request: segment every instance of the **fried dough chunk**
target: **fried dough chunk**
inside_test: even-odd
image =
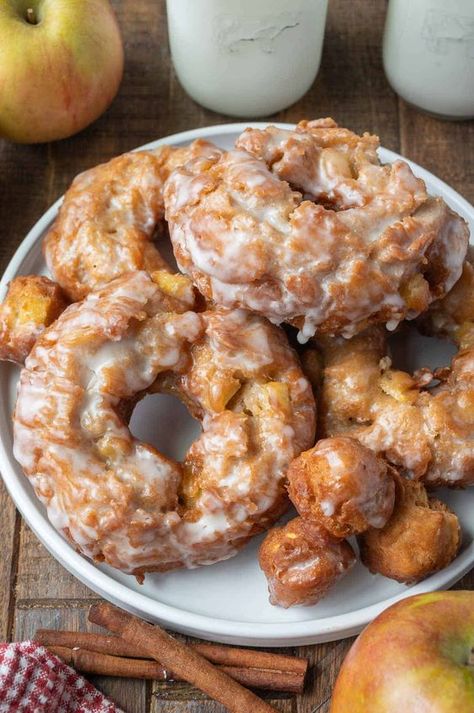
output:
[[[298,517],[281,527],[276,527],[269,531],[260,548],[259,557],[260,566],[267,577],[271,604],[286,608],[296,605],[308,606],[314,604],[324,597],[328,591],[356,562],[355,554],[348,542],[334,538],[321,526]]]
[[[39,335],[57,318],[66,307],[68,303],[61,289],[57,284],[46,277],[34,275],[16,277],[10,283],[5,300],[0,306],[0,360],[7,360],[22,364],[25,360]]]
[[[289,491],[290,498],[297,509],[301,517],[321,525],[334,537],[342,538],[363,532],[371,527],[381,528],[385,525],[393,510],[394,500],[394,482],[390,471],[385,461],[354,439],[346,437],[336,437],[321,440],[311,449],[304,452],[291,463],[288,471]]]
[[[374,574],[378,573],[395,580],[408,584],[423,580],[429,575],[446,567],[457,555],[461,542],[461,531],[457,516],[442,502],[433,498],[429,498],[422,483],[395,475],[396,498],[392,516],[383,529],[371,529],[358,537],[362,562]]]

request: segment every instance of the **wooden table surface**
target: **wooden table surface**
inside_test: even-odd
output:
[[[114,0],[126,46],[125,76],[118,96],[106,114],[91,127],[71,139],[48,145],[16,146],[0,140],[0,272],[4,270],[13,253],[33,224],[63,191],[78,172],[146,142],[182,130],[233,120],[203,109],[186,96],[175,77],[169,58],[164,0]],[[474,163],[471,158],[474,136],[474,122],[451,123],[435,120],[409,107],[393,93],[386,82],[381,63],[381,43],[386,3],[382,0],[331,0],[321,71],[313,87],[301,101],[271,119],[294,122],[300,119],[332,115],[339,123],[360,132],[366,130],[379,134],[382,144],[427,167],[474,203]],[[0,485],[0,634],[3,639],[21,640],[32,635],[37,627],[86,628],[87,609],[97,596],[66,572],[44,549],[19,516],[4,489]],[[95,678],[96,685],[112,697],[128,713],[220,713],[225,709],[186,686]],[[331,687],[350,640],[298,649],[301,654],[310,657],[315,667],[304,696],[286,696],[275,700],[276,709],[289,713],[324,713],[328,710]],[[457,585],[461,588],[474,588],[473,572]]]

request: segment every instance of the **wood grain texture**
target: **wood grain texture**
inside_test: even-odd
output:
[[[180,699],[178,694],[173,697],[173,700],[165,699],[153,691],[150,706],[150,713],[184,713],[218,713],[226,713],[227,709],[222,705],[210,700],[196,697],[189,699],[187,695]],[[282,713],[296,713],[296,700],[286,700],[266,698],[267,702],[271,704],[276,710]],[[178,684],[175,685],[179,691]]]
[[[10,637],[13,624],[13,614],[15,606],[15,585],[17,570],[17,563],[19,551],[19,542],[21,523],[20,516],[16,513],[14,505],[7,492],[4,484],[0,480],[0,636],[2,641]]]
[[[64,190],[77,173],[115,155],[165,135],[197,127],[234,121],[196,105],[181,88],[169,60],[164,0],[113,0],[124,35],[126,58],[125,76],[118,96],[108,111],[93,125],[73,138],[43,146],[16,146],[0,140],[0,272],[4,270],[12,254],[33,224]],[[474,202],[474,168],[470,158],[474,137],[474,122],[446,123],[427,116],[400,102],[385,80],[381,62],[381,43],[386,3],[382,0],[331,0],[321,70],[312,88],[300,102],[269,119],[288,122],[328,115],[357,131],[367,130],[379,134],[383,145],[406,155],[447,181],[469,200]],[[87,607],[97,596],[56,563],[16,514],[4,488],[0,485],[0,633],[2,638],[25,639],[41,627],[93,630],[87,621]],[[146,683],[96,677],[92,680],[128,713],[223,713],[224,709],[184,684]],[[309,657],[313,666],[304,696],[269,699],[281,713],[328,713],[331,688],[351,640],[300,648],[298,654]],[[457,588],[474,588],[474,572],[458,583]]]
[[[16,595],[18,605],[22,607],[22,602],[50,599],[78,600],[96,598],[92,591],[71,575],[55,560],[51,556],[29,528],[23,523],[20,540]]]

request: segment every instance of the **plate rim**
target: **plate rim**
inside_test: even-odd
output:
[[[207,639],[251,646],[287,646],[320,643],[343,638],[356,634],[384,609],[405,597],[450,586],[460,579],[474,564],[474,541],[469,544],[449,567],[387,599],[352,611],[311,620],[284,622],[240,622],[194,613],[153,599],[122,584],[74,550],[38,509],[38,503],[27,478],[17,476],[12,452],[7,446],[4,427],[0,431],[0,472],[8,492],[25,521],[52,556],[74,576],[98,594],[137,615],[166,625],[177,631]],[[247,127],[263,128],[270,124],[282,128],[294,128],[294,124],[265,122],[238,122],[198,128],[166,136],[133,149],[138,151],[170,143],[181,143],[207,137],[241,133]],[[4,296],[8,283],[17,274],[24,260],[54,218],[63,199],[61,196],[38,220],[17,248],[0,281],[0,301]],[[451,205],[474,218],[474,207],[450,186],[426,169],[394,152],[380,147],[382,160],[391,162],[400,159],[406,161],[418,176],[435,183],[438,191],[447,198]]]

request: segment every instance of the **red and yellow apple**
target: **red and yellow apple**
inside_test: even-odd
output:
[[[386,610],[365,629],[354,643],[342,665],[333,693],[330,713],[474,713],[474,667],[471,653],[474,646],[474,591],[450,591],[418,595],[402,600]]]
[[[120,33],[113,10],[108,0],[3,0],[0,4],[0,136],[22,143],[44,142],[67,137],[82,129],[101,115],[109,105],[117,92],[123,74],[123,48]]]

